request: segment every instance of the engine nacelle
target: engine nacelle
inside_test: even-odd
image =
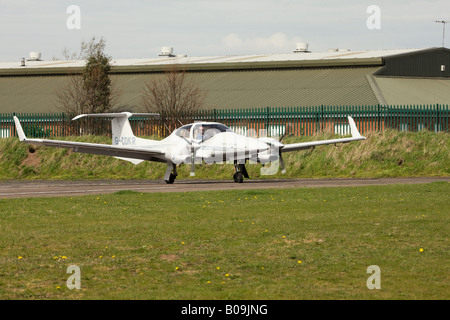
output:
[[[270,163],[268,162],[276,161],[279,157],[278,153],[271,153],[268,151],[266,151],[258,154],[257,161],[263,164]]]
[[[171,159],[172,163],[177,164],[182,164],[182,163],[186,164],[191,162],[191,156],[189,150],[184,146],[180,146],[178,147],[173,149],[166,152],[166,158]]]

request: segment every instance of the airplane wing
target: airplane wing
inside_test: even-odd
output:
[[[42,145],[54,147],[71,149],[75,152],[109,156],[120,157],[144,160],[163,162],[167,162],[164,157],[165,153],[159,146],[140,147],[127,147],[111,145],[66,141],[42,139],[28,139],[25,134],[18,118],[14,115],[14,120],[20,141],[31,144]]]
[[[351,130],[352,138],[344,138],[327,140],[323,140],[307,142],[302,143],[286,144],[282,147],[281,152],[288,152],[293,151],[304,150],[312,148],[316,146],[333,144],[342,143],[346,143],[354,141],[363,140],[367,138],[360,135],[360,134],[352,117],[349,116],[348,118]]]

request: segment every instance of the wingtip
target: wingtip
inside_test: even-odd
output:
[[[361,135],[357,128],[356,124],[354,120],[351,116],[348,116],[348,120],[350,125],[352,137],[355,138],[356,138],[367,139]]]
[[[20,141],[25,141],[26,139],[26,137],[22,127],[19,120],[16,116],[13,116],[14,121],[16,126],[16,130]]]

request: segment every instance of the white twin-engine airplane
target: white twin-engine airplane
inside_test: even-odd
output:
[[[282,172],[285,172],[282,154],[286,152],[310,149],[316,146],[341,143],[345,143],[367,139],[361,136],[352,118],[348,116],[352,137],[290,144],[283,144],[277,139],[265,137],[255,138],[245,136],[235,133],[228,127],[222,124],[213,122],[198,122],[182,126],[174,131],[166,138],[160,141],[138,138],[133,133],[128,118],[132,116],[154,116],[158,114],[150,114],[122,112],[121,113],[87,114],[77,116],[71,120],[75,120],[85,117],[101,117],[112,118],[112,145],[41,139],[27,139],[18,118],[14,116],[15,125],[20,141],[31,144],[71,149],[75,152],[111,156],[137,164],[146,160],[167,163],[167,168],[164,179],[169,184],[173,183],[177,175],[177,165],[184,164],[191,164],[191,176],[195,175],[195,164],[208,163],[234,163],[236,172],[233,177],[235,182],[242,183],[244,177],[249,178],[245,165],[247,160],[254,163],[269,163],[278,160],[276,170],[280,164]]]

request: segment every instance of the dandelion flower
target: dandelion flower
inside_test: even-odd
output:
[[[297,262],[300,264],[303,262],[299,260]]]
[[[425,249],[421,248],[420,247],[419,252],[423,252],[424,250]]]
[[[20,259],[24,259],[23,258],[22,256],[18,256],[19,261]]]
[[[209,284],[212,282],[210,281],[205,282],[208,284]]]
[[[226,275],[225,273],[225,277],[229,277],[229,276],[228,272]]]
[[[287,237],[283,235],[282,238],[283,239],[285,239]]]
[[[220,267],[216,267],[217,270],[220,270]]]

